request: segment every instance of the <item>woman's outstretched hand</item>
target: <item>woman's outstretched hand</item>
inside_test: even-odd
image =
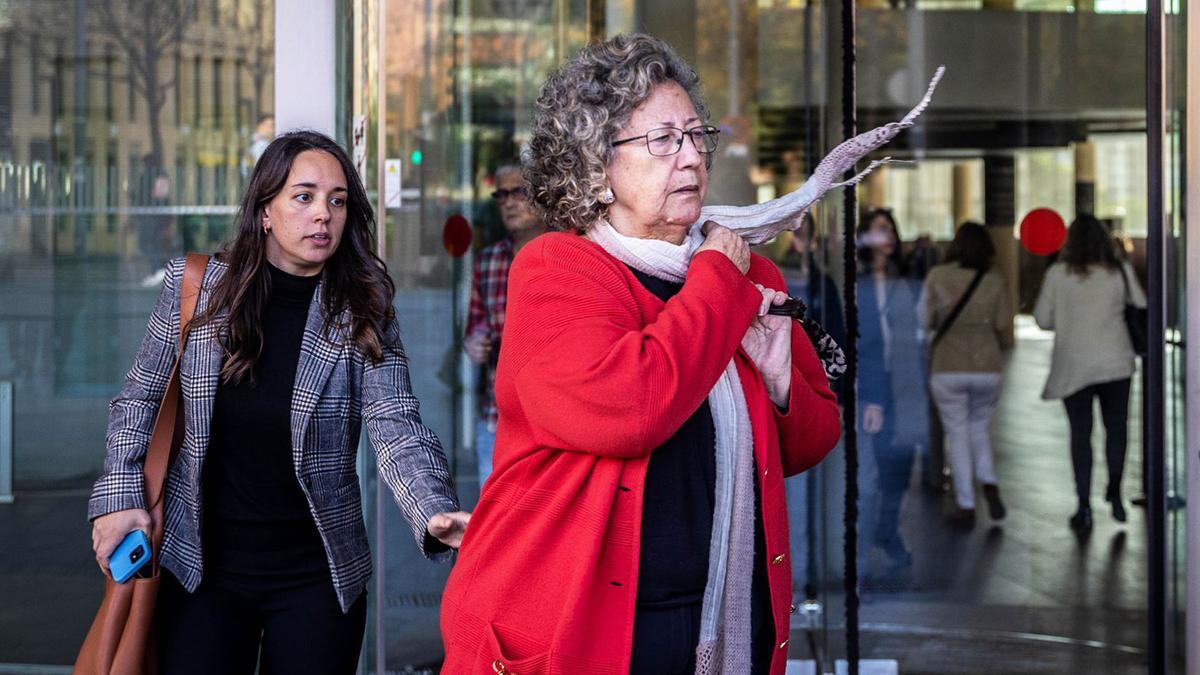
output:
[[[786,293],[755,284],[764,297],[757,314],[742,340],[742,347],[754,362],[763,378],[769,397],[779,408],[786,408],[790,395],[791,373],[791,341],[792,319],[786,316],[778,316],[767,314],[769,307],[784,303],[789,298]]]
[[[432,516],[427,524],[427,532],[442,543],[456,550],[460,545],[471,516],[470,512],[458,511],[459,512],[439,513]]]

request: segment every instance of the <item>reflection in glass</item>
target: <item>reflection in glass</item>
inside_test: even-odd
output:
[[[103,456],[108,399],[117,391],[144,329],[168,259],[189,250],[213,251],[224,238],[247,172],[254,162],[255,135],[274,135],[268,123],[273,108],[274,2],[267,0],[210,3],[193,0],[13,0],[0,8],[0,39],[5,46],[0,83],[0,251],[0,380],[13,383],[16,426],[13,430],[16,489],[42,494],[62,522],[39,517],[18,527],[32,538],[28,550],[44,551],[47,559],[30,558],[28,570],[65,569],[80,576],[62,602],[40,603],[43,621],[70,627],[95,609],[100,585],[79,524],[85,498],[69,490],[87,488],[98,473]],[[0,644],[0,662],[44,662],[47,654],[74,654],[84,627],[16,636]],[[0,593],[19,604],[23,587],[42,586],[26,574],[0,573]],[[62,552],[45,542],[61,542]]]

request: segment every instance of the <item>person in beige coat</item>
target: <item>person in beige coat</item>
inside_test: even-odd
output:
[[[1124,319],[1125,304],[1146,307],[1146,299],[1131,267],[1118,258],[1114,243],[1104,225],[1091,215],[1080,215],[1070,226],[1061,259],[1048,269],[1034,312],[1037,323],[1042,329],[1056,331],[1049,375],[1042,398],[1063,400],[1070,426],[1070,444],[1079,508],[1069,521],[1072,528],[1084,532],[1092,527],[1090,500],[1093,453],[1091,438],[1094,420],[1093,400],[1098,398],[1106,434],[1105,446],[1108,474],[1106,494],[1114,519],[1124,523],[1127,517],[1120,491],[1128,436],[1128,405],[1131,379],[1135,369],[1135,355]]]
[[[1002,520],[1007,513],[998,489],[989,429],[1002,386],[1003,354],[1013,346],[1013,313],[1011,295],[1006,279],[993,268],[995,249],[990,236],[982,224],[967,222],[960,227],[946,253],[946,262],[932,268],[926,280],[920,306],[923,324],[932,334],[930,389],[944,427],[947,454],[952,474],[956,508],[947,516],[952,523],[968,527],[975,523],[975,479],[980,483],[993,520]],[[948,320],[970,289],[974,289],[952,322]]]

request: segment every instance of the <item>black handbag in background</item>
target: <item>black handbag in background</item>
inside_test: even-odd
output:
[[[1132,302],[1130,283],[1125,271],[1125,266],[1121,264],[1119,270],[1125,288],[1124,301],[1124,318],[1134,352],[1139,356],[1145,357],[1148,350],[1148,312],[1146,308],[1136,306]]]

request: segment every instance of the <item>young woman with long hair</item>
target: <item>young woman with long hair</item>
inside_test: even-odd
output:
[[[167,478],[163,544],[157,554],[164,572],[156,616],[161,673],[254,673],[316,672],[355,673],[365,622],[365,589],[371,566],[355,464],[362,424],[377,453],[380,479],[390,487],[426,556],[444,560],[459,543],[469,516],[459,511],[445,457],[437,438],[421,421],[392,305],[394,288],[383,262],[374,252],[374,217],[361,181],[344,151],[332,140],[315,132],[294,132],[271,141],[255,167],[241,205],[233,241],[208,262],[180,368],[185,424],[182,446]],[[183,258],[171,262],[144,339],[121,393],[111,403],[105,468],[88,503],[97,562],[106,573],[108,556],[129,531],[148,528],[142,473],[150,432],[177,351]]]
[[[1078,507],[1069,522],[1073,529],[1084,532],[1092,527],[1090,500],[1093,453],[1091,442],[1093,423],[1093,400],[1099,399],[1106,434],[1105,451],[1109,478],[1105,494],[1115,520],[1124,523],[1127,517],[1121,494],[1128,433],[1127,422],[1131,378],[1135,370],[1135,355],[1124,319],[1124,307],[1128,303],[1145,308],[1146,299],[1131,266],[1119,260],[1112,237],[1103,224],[1092,215],[1082,214],[1071,224],[1061,258],[1048,269],[1034,312],[1039,327],[1056,332],[1051,367],[1042,398],[1063,400],[1070,425],[1070,443]]]
[[[902,586],[911,570],[911,555],[899,529],[901,503],[908,488],[917,448],[928,443],[928,402],[923,351],[919,343],[917,313],[921,282],[906,276],[897,224],[890,210],[876,208],[861,219],[858,234],[858,269],[857,284],[859,320],[859,374],[860,429],[872,451],[866,461],[874,461],[878,470],[864,474],[877,476],[877,485],[864,485],[863,530],[869,546],[862,546],[864,576],[868,582],[887,587]],[[887,560],[880,570],[871,567],[871,547],[879,549]]]

